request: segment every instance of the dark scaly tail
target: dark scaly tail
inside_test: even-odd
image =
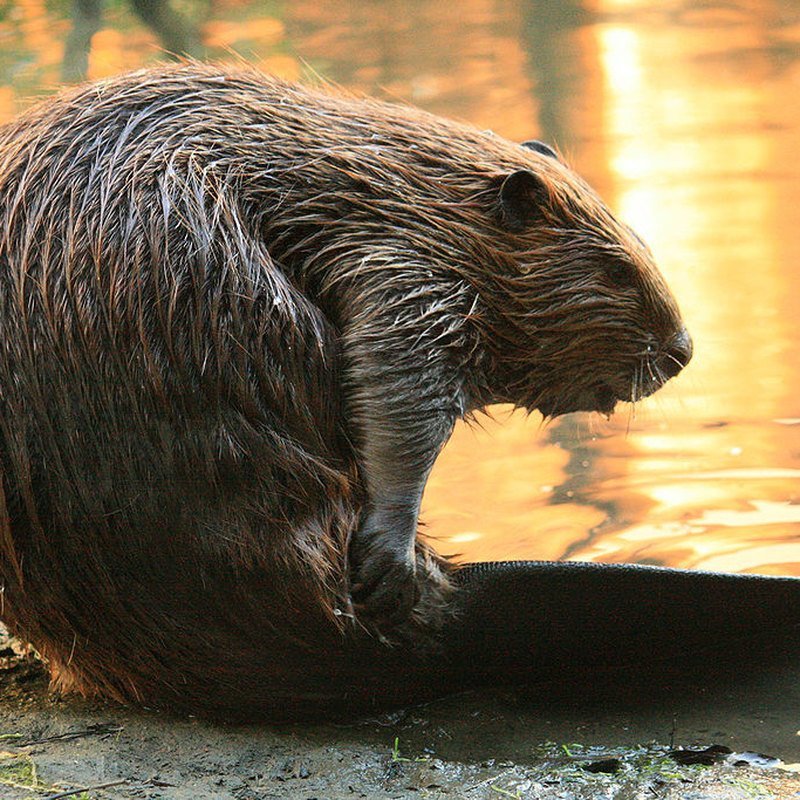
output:
[[[666,674],[716,675],[726,665],[750,670],[790,655],[800,639],[800,579],[740,574],[720,574],[644,566],[520,561],[469,564],[453,575],[458,589],[453,598],[453,621],[442,633],[447,670],[465,684],[546,682],[560,683],[588,674],[629,672],[641,682],[654,681]]]

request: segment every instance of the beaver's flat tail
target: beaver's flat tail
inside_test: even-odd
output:
[[[792,656],[800,639],[800,578],[710,573],[654,567],[563,562],[496,562],[467,565],[455,574],[454,621],[443,633],[447,670],[468,685],[543,682],[554,685],[593,675],[625,672],[644,684],[677,673],[715,681],[725,667],[758,669]]]

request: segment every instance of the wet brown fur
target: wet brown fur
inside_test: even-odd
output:
[[[407,435],[393,444],[397,460],[432,462],[439,445],[430,431],[490,402],[507,401],[549,413],[603,406],[598,394],[633,400],[661,385],[665,343],[681,326],[677,308],[644,247],[562,162],[491,135],[411,109],[300,88],[248,71],[189,65],[142,72],[66,92],[0,129],[0,460],[4,497],[0,498],[0,617],[48,657],[58,684],[124,699],[231,716],[293,716],[329,707],[404,695],[402,648],[415,647],[424,663],[429,632],[441,624],[449,566],[418,543],[416,580],[423,599],[390,644],[352,619],[347,548],[366,500],[364,441],[392,435],[391,426],[366,435],[376,409],[408,407]],[[504,178],[520,169],[537,174],[545,195],[531,198],[532,219],[512,219],[499,199]],[[619,261],[626,267],[623,281],[608,268]]]

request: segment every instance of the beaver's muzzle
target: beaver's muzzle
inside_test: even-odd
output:
[[[659,389],[669,380],[677,375],[690,362],[693,352],[693,344],[687,329],[683,327],[654,352],[649,353],[643,361],[634,380],[634,388],[630,399],[635,402],[651,395]]]
[[[693,342],[687,330],[685,326],[668,341],[663,349],[657,356],[654,363],[657,373],[663,376],[663,383],[677,375],[691,360],[693,352]]]

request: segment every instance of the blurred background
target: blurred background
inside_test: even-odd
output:
[[[633,410],[622,406],[612,420],[577,414],[549,423],[499,407],[473,427],[460,426],[435,467],[426,492],[423,517],[440,550],[468,559],[535,558],[637,562],[716,570],[800,574],[800,314],[800,4],[794,0],[458,0],[291,0],[0,0],[0,122],[67,82],[100,78],[184,53],[218,61],[246,61],[290,79],[327,81],[390,101],[411,103],[516,140],[539,138],[555,144],[621,216],[647,240],[680,302],[695,343],[695,359],[679,378]]]

